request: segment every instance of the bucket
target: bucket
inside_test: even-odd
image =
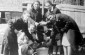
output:
[[[37,55],[48,55],[48,48],[44,47],[40,47],[42,48],[39,48],[35,51],[37,51]]]

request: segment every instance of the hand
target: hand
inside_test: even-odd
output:
[[[43,21],[42,21],[38,23],[40,23],[40,25],[46,25],[48,23]]]
[[[50,46],[52,41],[51,39],[45,44],[48,46]]]
[[[36,22],[35,23],[36,26],[40,24]]]
[[[50,40],[50,37],[46,37],[48,36],[44,34],[46,33],[43,33],[44,37],[45,42],[46,41]]]
[[[54,16],[52,15],[50,15],[46,18],[49,20],[53,19]]]

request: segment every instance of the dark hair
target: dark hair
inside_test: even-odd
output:
[[[48,3],[53,6],[52,2],[51,1],[47,1],[44,3]]]
[[[8,22],[8,23],[10,26],[10,28],[13,28],[19,30],[23,27],[21,27],[22,25],[21,24],[21,20],[20,22],[21,18],[13,18],[15,19],[10,19]]]

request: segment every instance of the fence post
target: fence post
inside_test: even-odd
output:
[[[44,11],[44,6],[45,0],[43,0],[42,3],[42,17],[43,19]]]

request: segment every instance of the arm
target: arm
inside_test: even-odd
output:
[[[67,21],[64,27],[64,28],[61,29],[62,32],[67,32],[71,24],[71,22],[69,21]]]

